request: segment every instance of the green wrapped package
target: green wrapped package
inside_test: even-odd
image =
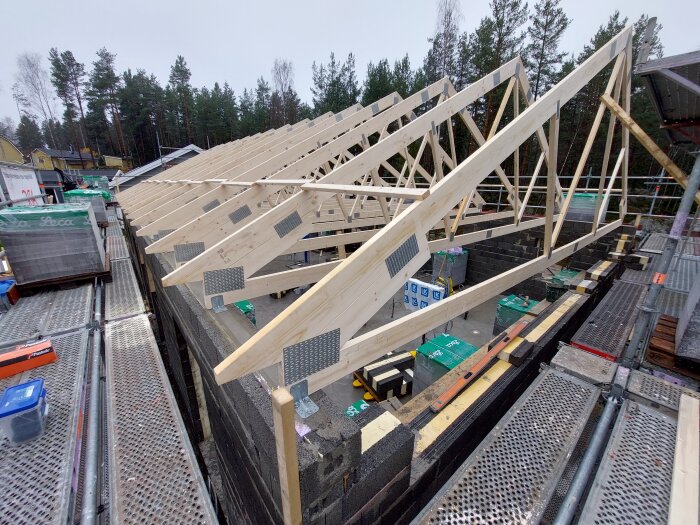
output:
[[[100,189],[77,189],[66,191],[64,194],[64,198],[66,202],[89,202],[96,197],[101,197],[106,202],[110,202],[112,199],[112,194],[108,191]]]
[[[516,322],[525,314],[537,305],[538,301],[530,299],[527,301],[523,298],[516,295],[510,295],[499,300],[496,310],[496,318],[493,333],[495,335],[503,331]]]
[[[562,269],[552,277],[551,281],[547,283],[546,299],[551,302],[555,301],[569,289],[569,284],[578,276],[580,272],[576,270]]]
[[[447,334],[441,334],[417,348],[414,377],[414,393],[422,391],[441,377],[450,370],[454,368],[476,352],[478,348],[462,340]]]
[[[47,230],[71,228],[93,228],[88,211],[89,204],[71,203],[69,204],[61,204],[29,206],[14,206],[0,210],[0,232],[13,232]]]
[[[29,206],[15,206],[0,210],[0,237],[18,284],[36,283],[77,276],[83,276],[103,272],[105,257],[103,242],[97,224],[91,203]]]

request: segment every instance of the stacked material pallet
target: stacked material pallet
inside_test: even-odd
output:
[[[412,393],[415,359],[412,353],[408,352],[389,353],[378,360],[362,368],[355,373],[356,380],[367,390],[369,397],[378,401],[387,399],[394,396],[404,396]]]
[[[0,237],[19,285],[39,283],[81,276],[88,276],[105,272],[105,252],[93,209],[90,204],[56,204],[58,205],[16,206],[0,211]]]

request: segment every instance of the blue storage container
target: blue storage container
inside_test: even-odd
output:
[[[42,435],[44,431],[48,407],[43,379],[37,379],[7,388],[0,401],[0,427],[8,438],[11,444],[15,444],[35,439]]]

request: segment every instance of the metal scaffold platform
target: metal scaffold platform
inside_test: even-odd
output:
[[[600,388],[553,369],[547,369],[541,374],[501,420],[476,450],[457,471],[413,524],[516,523],[537,523],[543,515],[599,397]]]
[[[92,311],[93,287],[90,283],[73,288],[46,292],[20,299],[16,305],[3,315],[0,321],[0,348],[12,346],[23,343],[41,336],[50,336],[85,327],[90,321]]]
[[[676,441],[676,419],[654,409],[632,401],[626,401],[619,415],[599,469],[579,520],[581,524],[594,523],[619,524],[627,523],[646,524],[667,523]]]
[[[79,424],[82,414],[82,400],[88,337],[87,329],[51,338],[59,358],[56,362],[4,379],[0,380],[0,389],[42,377],[48,394],[49,414],[45,431],[39,440],[10,446],[6,437],[0,438],[0,520],[1,524],[13,525],[23,523],[64,525],[71,519],[71,500],[73,496],[74,461],[80,436]]]
[[[155,522],[204,524],[217,522],[215,514],[169,383],[147,316],[141,315],[129,319],[108,323],[106,327],[106,353],[108,443],[111,474],[111,494],[110,516],[113,523],[151,523]]]
[[[572,344],[611,358],[619,357],[625,346],[638,314],[637,306],[643,299],[646,292],[646,285],[620,281],[616,281],[610,290],[598,305],[588,319],[575,334],[571,339]]]
[[[130,259],[112,261],[112,282],[106,284],[106,298],[105,317],[107,321],[112,321],[140,314],[145,312],[144,304],[135,274]]]

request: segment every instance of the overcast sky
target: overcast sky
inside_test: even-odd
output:
[[[313,61],[326,62],[331,51],[344,58],[349,51],[355,54],[359,79],[363,80],[367,63],[385,57],[392,61],[408,53],[413,67],[420,65],[428,47],[427,39],[435,29],[436,0],[359,0],[347,1],[315,0],[238,2],[234,1],[81,0],[0,0],[2,4],[2,52],[0,56],[0,118],[10,116],[17,123],[18,113],[11,96],[17,54],[27,51],[37,52],[46,57],[50,48],[69,49],[89,68],[97,50],[103,46],[117,55],[117,70],[142,68],[156,75],[163,85],[167,83],[170,67],[179,53],[184,56],[192,73],[192,84],[197,88],[227,81],[237,93],[253,85],[261,74],[269,81],[272,63],[276,57],[291,59],[295,68],[295,86],[302,100],[310,101],[311,67]],[[618,9],[633,22],[643,13],[656,16],[663,27],[661,38],[667,56],[700,49],[700,33],[696,27],[700,16],[700,1],[689,0],[561,0],[565,11],[574,20],[562,39],[563,50],[577,53],[614,10]],[[488,0],[461,0],[463,15],[461,30],[471,31],[489,11]]]

